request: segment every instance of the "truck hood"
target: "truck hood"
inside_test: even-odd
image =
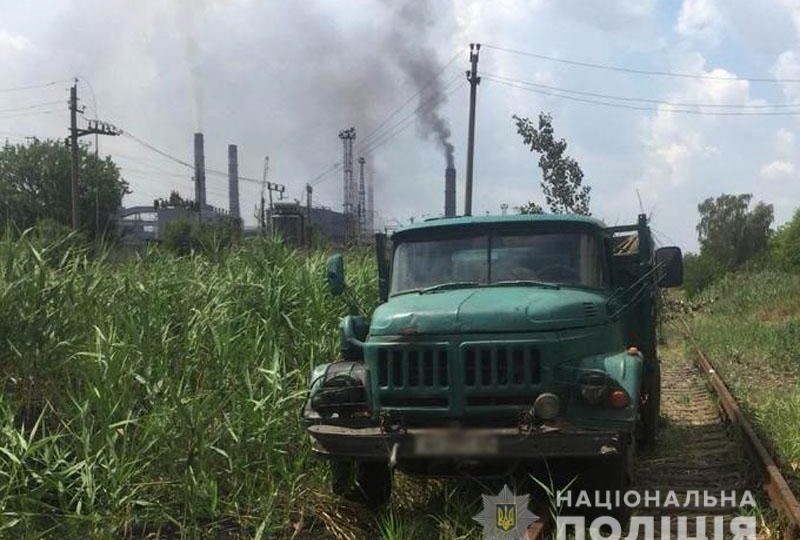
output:
[[[375,336],[520,331],[555,330],[600,324],[606,321],[606,311],[605,306],[608,296],[600,292],[571,288],[547,289],[535,287],[510,286],[505,287],[471,288],[438,291],[425,294],[413,293],[396,296],[377,308],[371,320],[370,335]]]

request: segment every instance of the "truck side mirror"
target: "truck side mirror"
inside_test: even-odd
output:
[[[343,258],[341,254],[335,254],[330,257],[327,262],[327,281],[329,290],[332,295],[337,296],[341,295],[344,291],[345,287],[345,278]]]
[[[672,247],[663,247],[656,250],[655,255],[656,264],[661,266],[659,285],[662,287],[674,287],[682,285],[683,281],[683,260],[681,250],[679,247],[670,246]]]
[[[387,301],[389,289],[389,263],[386,251],[387,241],[387,235],[384,233],[375,233],[375,240],[376,258],[378,274],[379,296],[382,302]]]

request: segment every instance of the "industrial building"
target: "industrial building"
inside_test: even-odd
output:
[[[270,195],[269,207],[264,206],[264,191],[268,189],[282,194],[286,187],[266,181],[266,164],[262,187],[263,223],[256,228],[244,228],[245,235],[273,233],[283,236],[287,242],[306,243],[312,239],[340,246],[357,241],[369,241],[374,230],[373,188],[371,178],[367,181],[365,173],[366,160],[362,157],[358,158],[359,172],[357,181],[353,173],[352,143],[355,139],[355,129],[351,128],[340,133],[344,146],[345,157],[344,178],[344,203],[342,212],[311,204],[312,188],[308,184],[306,205],[296,202],[273,202]],[[195,133],[193,141],[194,159],[194,200],[187,201],[174,194],[168,199],[155,200],[152,206],[137,206],[120,209],[114,218],[115,229],[118,238],[127,243],[157,242],[163,240],[170,223],[177,220],[186,220],[197,223],[241,219],[239,193],[238,152],[237,145],[228,145],[228,186],[229,208],[225,210],[208,204],[206,198],[206,172],[203,133]],[[448,209],[455,212],[455,170],[447,169]],[[243,178],[248,181],[258,180]]]

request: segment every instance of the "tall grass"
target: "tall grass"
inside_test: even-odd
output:
[[[346,306],[328,294],[323,281],[325,253],[296,253],[274,241],[257,239],[214,259],[196,255],[179,257],[154,249],[123,263],[112,262],[103,254],[90,257],[86,250],[65,240],[44,240],[28,235],[0,238],[0,536],[18,538],[138,538],[153,534],[165,537],[271,537],[289,535],[292,519],[309,488],[320,483],[325,470],[309,455],[298,416],[311,367],[336,355],[337,323]],[[373,269],[368,254],[351,253],[348,259],[348,277],[363,305],[372,305],[377,295]]]
[[[769,270],[757,272],[729,274],[701,295],[701,303],[707,305],[704,312],[692,319],[693,334],[699,346],[709,357],[761,433],[773,447],[790,482],[800,490],[800,377],[800,275]]]

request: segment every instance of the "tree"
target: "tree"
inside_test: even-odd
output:
[[[702,254],[686,253],[683,258],[684,274],[684,278],[683,287],[687,294],[692,297],[709,286],[726,273],[726,269],[723,264],[710,255]]]
[[[541,185],[547,203],[552,213],[569,213],[589,215],[590,193],[591,187],[582,185],[583,173],[578,163],[566,154],[567,142],[563,139],[556,140],[552,124],[552,117],[548,114],[540,113],[537,128],[530,119],[513,116],[518,132],[522,137],[525,145],[533,152],[540,154],[538,165],[542,171],[543,177]],[[542,209],[534,203],[527,203],[528,208],[532,204],[534,208]]]
[[[795,212],[791,220],[779,228],[770,241],[771,254],[774,262],[779,266],[788,270],[800,271],[800,208]]]
[[[709,198],[698,205],[700,220],[697,226],[698,236],[701,248],[701,254],[709,256],[723,264],[727,268],[732,269],[740,266],[760,252],[767,246],[771,233],[770,227],[774,219],[772,206],[759,202],[750,210],[751,193],[737,195],[723,194],[715,199]]]
[[[71,225],[71,172],[70,149],[62,143],[50,140],[37,141],[27,145],[15,145],[5,144],[0,150],[0,221],[4,223],[10,221],[20,228],[29,228],[42,219],[50,219],[64,225]],[[120,176],[119,170],[110,157],[99,158],[84,147],[79,147],[78,217],[80,229],[98,235],[109,229],[109,223],[112,215],[121,205],[122,197],[129,192],[127,183]],[[95,211],[96,195],[98,200],[99,230],[95,227]]]
[[[522,205],[515,208],[519,214],[540,214],[544,213],[543,209],[540,205],[533,201],[529,201]]]

